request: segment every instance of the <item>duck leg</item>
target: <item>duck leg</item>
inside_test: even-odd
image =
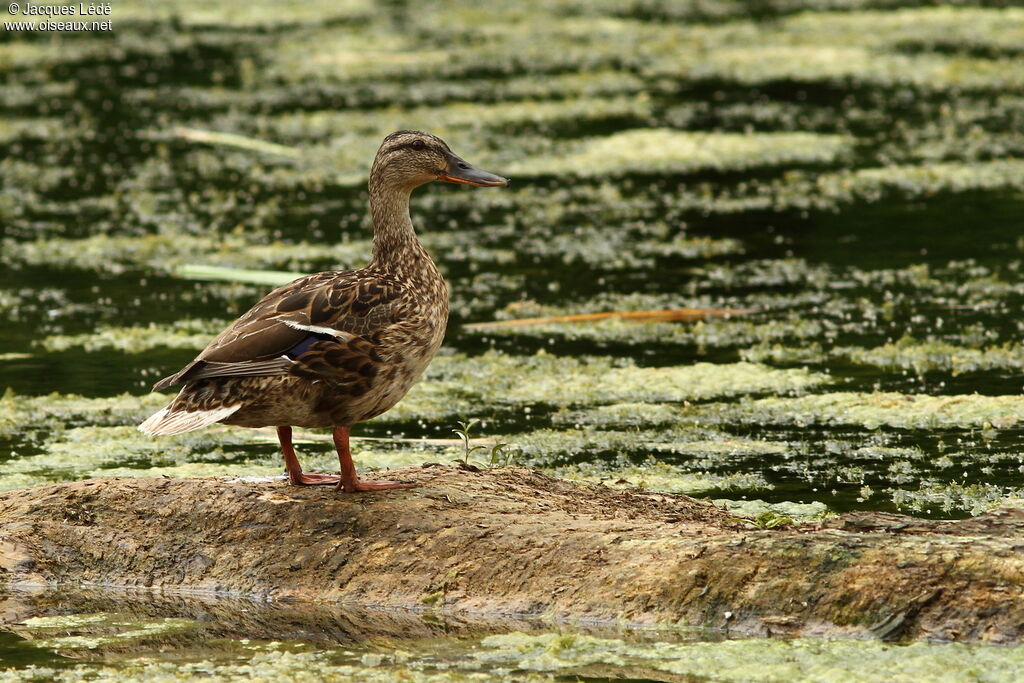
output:
[[[340,483],[341,478],[337,475],[314,473],[303,473],[292,444],[292,428],[288,426],[278,426],[277,431],[284,457],[286,471],[291,485],[315,485],[336,484]]]
[[[349,447],[349,435],[347,427],[336,427],[333,432],[334,440],[339,457],[340,465],[341,479],[338,483],[337,489],[349,493],[363,491],[371,491],[391,489],[401,489],[416,488],[415,484],[384,481],[359,480],[352,459]]]

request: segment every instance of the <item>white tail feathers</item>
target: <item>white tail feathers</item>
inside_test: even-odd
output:
[[[241,404],[231,406],[202,411],[170,411],[168,406],[155,413],[138,426],[139,431],[149,435],[169,435],[180,434],[207,426],[228,417],[240,408]]]

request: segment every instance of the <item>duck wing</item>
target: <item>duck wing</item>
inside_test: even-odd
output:
[[[176,373],[157,382],[152,389],[158,391],[180,384],[210,377],[235,377],[298,374],[305,376],[334,375],[340,370],[370,372],[364,367],[367,362],[379,362],[370,343],[365,337],[394,321],[398,310],[397,304],[405,292],[403,285],[390,277],[364,270],[319,273],[301,278],[271,292],[220,334],[190,363]],[[325,351],[329,351],[329,365],[322,362]],[[306,356],[312,363],[297,361],[300,356]]]

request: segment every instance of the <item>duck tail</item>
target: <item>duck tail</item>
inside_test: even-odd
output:
[[[175,408],[173,403],[155,413],[138,426],[138,430],[148,435],[173,435],[187,432],[207,426],[228,417],[240,408],[241,404],[205,410],[197,410],[191,411]]]

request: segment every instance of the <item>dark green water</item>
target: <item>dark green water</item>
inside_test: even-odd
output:
[[[869,509],[939,517],[971,516],[1021,497],[1024,480],[1022,384],[1024,129],[1024,13],[997,3],[957,3],[957,8],[911,2],[605,3],[537,3],[483,12],[469,3],[308,3],[302,7],[257,3],[231,11],[183,1],[159,9],[126,1],[113,7],[114,32],[103,34],[0,33],[0,325],[0,488],[98,476],[267,474],[280,467],[273,443],[247,431],[205,433],[173,441],[144,439],[128,429],[161,404],[148,387],[190,360],[223,323],[245,311],[269,286],[182,278],[182,265],[302,272],[361,265],[370,252],[364,176],[380,138],[399,127],[436,131],[472,163],[514,178],[510,189],[478,191],[435,184],[414,194],[413,220],[451,285],[453,315],[442,355],[402,407],[354,430],[356,436],[450,438],[459,420],[482,419],[476,433],[518,447],[514,461],[568,477],[630,483],[741,503],[817,503],[813,513]],[[750,309],[748,314],[696,323],[548,325],[473,332],[462,325],[517,317],[693,307]],[[145,615],[215,624],[174,642],[197,659],[245,660],[234,645],[246,627],[224,630],[222,614],[162,606]],[[457,448],[363,441],[356,464],[383,467],[458,456]],[[11,634],[0,634],[0,665],[67,665],[59,647],[34,648]],[[78,600],[19,600],[24,616],[123,611]],[[260,638],[298,643],[309,652],[356,636],[313,638],[301,627],[267,629]],[[300,446],[312,466],[331,465],[326,445],[313,440]],[[196,142],[182,128],[240,135],[242,141]],[[86,661],[122,661],[107,644],[87,649]],[[468,643],[511,626],[468,629]],[[415,633],[420,654],[441,632]],[[486,657],[476,671],[492,673],[506,666]],[[296,156],[258,147],[260,141],[289,146]],[[380,653],[361,644],[355,659]]]

